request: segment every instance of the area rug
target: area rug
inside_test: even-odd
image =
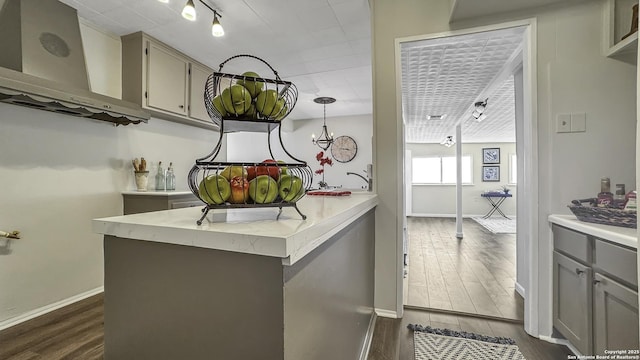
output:
[[[516,219],[514,218],[508,219],[501,216],[493,216],[486,219],[482,217],[473,217],[472,219],[492,233],[495,234],[516,234]]]
[[[494,337],[454,330],[433,328],[429,326],[424,327],[420,325],[409,324],[408,328],[414,331],[414,360],[490,360],[526,360],[524,356],[520,353],[519,349],[514,340],[502,337]]]

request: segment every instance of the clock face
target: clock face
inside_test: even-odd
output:
[[[356,155],[357,151],[357,145],[354,139],[348,136],[338,136],[334,141],[332,145],[331,152],[332,156],[336,161],[344,163],[351,161]]]

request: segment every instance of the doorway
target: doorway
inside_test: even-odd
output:
[[[503,142],[495,139],[480,139],[485,126],[489,126],[490,106],[500,107],[495,93],[507,77],[514,86],[520,86],[520,116],[512,115],[513,152],[518,154],[514,171],[517,175],[517,186],[513,185],[512,194],[519,199],[510,205],[512,212],[506,215],[517,215],[518,235],[486,234],[484,229],[470,219],[464,219],[463,239],[458,242],[455,237],[455,221],[445,218],[455,213],[455,186],[444,184],[428,184],[433,195],[427,198],[420,196],[417,188],[411,182],[411,173],[405,174],[405,193],[410,194],[403,218],[410,215],[403,248],[409,249],[407,277],[411,276],[411,244],[406,241],[412,235],[412,228],[431,237],[432,249],[421,242],[422,259],[423,275],[427,279],[430,269],[440,274],[441,287],[436,281],[413,293],[425,292],[428,299],[430,289],[436,300],[427,304],[428,308],[471,313],[496,317],[516,318],[529,321],[528,310],[536,301],[535,297],[523,301],[520,295],[525,296],[529,279],[535,271],[525,250],[536,240],[531,237],[537,218],[534,200],[537,186],[531,179],[524,183],[523,175],[533,170],[534,139],[532,130],[535,88],[532,63],[535,59],[533,38],[535,22],[532,20],[396,40],[396,53],[400,78],[396,82],[403,87],[407,82],[405,76],[416,74],[407,67],[422,62],[438,61],[446,56],[446,49],[441,51],[443,45],[449,44],[458,58],[451,63],[416,71],[423,81],[447,71],[452,73],[456,66],[465,66],[464,54],[479,54],[493,46],[488,39],[497,38],[502,40],[501,51],[508,55],[494,56],[501,65],[488,70],[478,66],[472,67],[473,72],[452,74],[449,81],[458,82],[456,93],[447,93],[447,87],[440,87],[430,93],[431,99],[416,102],[404,96],[421,88],[413,86],[403,91],[402,105],[405,164],[412,163],[415,172],[416,166],[407,150],[415,151],[409,144],[415,142],[415,137],[426,131],[432,148],[444,147],[444,140],[450,135],[455,135],[455,126],[461,125],[463,130],[460,141],[469,149],[479,145],[503,149]],[[484,164],[477,150],[471,150],[473,181],[463,186],[463,198],[475,198],[468,193],[475,191],[476,204],[468,203],[463,208],[464,216],[481,215],[476,207],[487,204],[479,196],[482,186],[483,167],[494,164]],[[470,295],[472,286],[483,292],[487,301],[495,291],[503,291],[516,300],[503,311],[483,314],[477,309],[497,307],[499,300],[491,305]],[[478,265],[483,258],[494,266],[501,261],[509,262],[514,276],[510,285],[505,277],[490,279],[491,268],[474,269],[470,264]],[[485,119],[481,122],[470,120],[476,102],[489,98]],[[403,50],[420,43],[418,62],[403,58]],[[509,176],[510,153],[502,151],[499,167],[503,176]],[[451,113],[440,113],[438,106],[447,101],[452,102],[456,96],[461,98],[461,103],[449,108]],[[429,202],[441,207],[439,211],[419,209],[416,203]],[[460,289],[447,289],[448,283],[455,283],[456,276],[460,283],[469,283]],[[470,79],[485,85],[473,87],[461,85]],[[448,254],[447,258],[439,262],[436,247]],[[510,259],[498,260],[496,254],[513,252]],[[404,304],[408,304],[411,296],[405,287],[402,298]],[[494,128],[487,132],[496,135],[505,129]],[[441,123],[424,124],[428,120],[440,120]],[[404,278],[405,283],[422,279]],[[443,290],[450,301],[444,304]],[[445,160],[440,156],[441,170]],[[482,284],[482,277],[491,281]],[[509,184],[504,180],[499,180],[499,184]],[[435,263],[439,263],[437,272],[434,267]],[[489,247],[478,248],[483,243]],[[463,42],[464,37],[472,42]],[[514,291],[517,286],[519,295]]]

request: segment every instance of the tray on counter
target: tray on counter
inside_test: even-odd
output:
[[[592,206],[593,202],[591,198],[586,200],[574,200],[571,205],[567,205],[578,220],[591,223],[615,226],[633,228],[637,228],[637,211],[606,207]],[[592,205],[588,205],[586,206],[582,204],[586,202]]]

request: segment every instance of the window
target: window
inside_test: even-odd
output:
[[[516,154],[510,154],[509,159],[509,184],[517,184],[517,158]]]
[[[412,184],[456,184],[456,157],[450,156],[446,157],[416,157],[412,159]],[[472,160],[470,155],[462,155],[462,184],[472,184]]]

